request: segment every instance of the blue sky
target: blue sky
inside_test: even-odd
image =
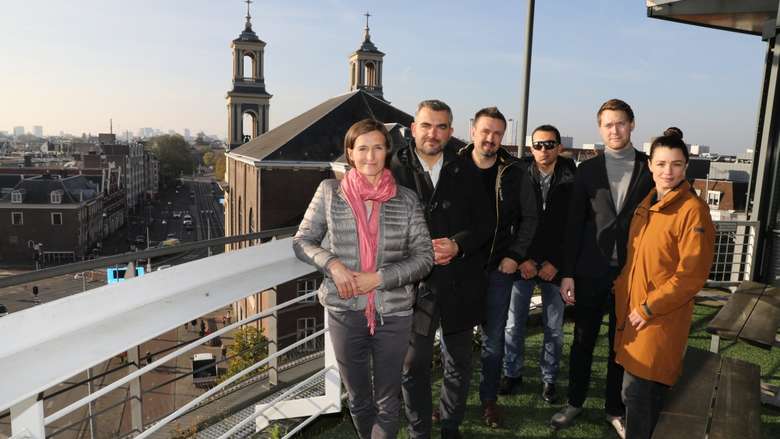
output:
[[[0,21],[0,130],[41,124],[46,134],[108,131],[108,119],[113,117],[115,132],[146,126],[181,131],[185,128],[223,135],[226,131],[225,95],[231,84],[230,41],[242,31],[246,5],[237,0],[42,1],[5,3]],[[638,119],[633,141],[639,145],[671,124],[683,128],[687,142],[706,144],[721,152],[741,152],[753,144],[766,44],[758,37],[683,25],[647,18],[644,0],[607,0],[593,1],[537,0],[528,127],[552,122],[579,144],[599,141],[595,120],[596,109],[604,100],[618,96],[631,104]],[[510,118],[518,118],[520,110],[526,1],[442,1],[258,0],[252,4],[253,27],[266,44],[266,86],[272,95],[270,119],[272,128],[328,98],[347,92],[348,56],[360,45],[365,11],[370,11],[372,40],[384,53],[384,97],[411,114],[420,100],[433,97],[445,100],[454,108],[456,135],[465,136],[469,118],[482,106],[496,105]]]

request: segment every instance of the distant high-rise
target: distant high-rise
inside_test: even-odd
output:
[[[15,126],[13,129],[13,135],[16,136],[21,136],[25,134],[25,131],[23,126]]]
[[[370,32],[368,21],[370,14],[366,12],[366,24],[364,30],[362,45],[349,58],[350,77],[349,84],[349,91],[353,91],[361,89],[378,98],[384,100],[382,85],[382,68],[384,53],[378,50],[371,40],[369,30]]]
[[[191,132],[189,128],[185,128],[184,131],[184,137],[186,140],[190,140],[191,138]]]
[[[231,42],[233,69],[233,87],[227,94],[228,124],[228,148],[233,149],[262,134],[269,130],[269,111],[271,94],[266,91],[264,80],[264,50],[266,43],[260,40],[251,27],[250,2],[247,0],[247,11],[245,27],[242,33]],[[251,121],[251,129],[244,126],[245,116]]]
[[[39,125],[35,125],[34,127],[33,125],[33,135],[37,137],[42,138],[43,136],[43,127]]]

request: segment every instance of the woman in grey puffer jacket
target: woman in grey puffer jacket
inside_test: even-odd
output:
[[[293,242],[293,247],[298,258],[317,267],[326,276],[318,292],[320,301],[327,310],[328,325],[341,376],[349,396],[349,407],[357,432],[361,438],[395,438],[398,432],[402,367],[409,340],[416,283],[428,274],[433,264],[433,249],[421,206],[414,192],[397,184],[388,169],[390,138],[382,122],[367,119],[352,125],[345,137],[345,153],[351,168],[342,180],[326,180],[321,183],[310,204]]]

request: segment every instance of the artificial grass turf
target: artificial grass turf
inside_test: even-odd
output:
[[[502,428],[490,429],[483,424],[478,393],[479,377],[479,354],[475,351],[473,372],[467,410],[461,432],[465,438],[618,438],[606,421],[603,409],[607,352],[608,354],[606,315],[594,354],[593,369],[590,392],[582,413],[571,427],[556,432],[549,425],[549,420],[565,403],[568,380],[568,355],[572,340],[573,323],[567,321],[564,326],[564,353],[557,383],[559,399],[558,404],[550,405],[541,399],[541,383],[538,359],[543,336],[540,327],[529,328],[526,344],[526,361],[523,388],[519,395],[499,397],[499,405],[503,408],[504,420]],[[725,356],[744,360],[760,365],[762,379],[770,384],[780,385],[780,347],[769,351],[739,342],[721,340],[720,353]],[[696,305],[688,345],[709,350],[710,337],[705,328],[718,309],[700,305]],[[321,432],[305,431],[301,437],[324,439],[356,437],[346,408],[342,415],[332,415],[328,423],[336,423],[334,427]],[[780,438],[780,410],[762,405],[762,438]],[[439,368],[434,372],[438,378],[434,385],[434,402],[438,401],[441,374]],[[406,425],[402,415],[400,438],[408,438],[405,429]],[[439,438],[439,428],[435,425],[431,437]]]

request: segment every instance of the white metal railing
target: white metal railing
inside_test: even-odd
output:
[[[714,285],[736,285],[743,281],[752,279],[756,258],[756,239],[760,223],[756,221],[722,220],[715,220],[714,224],[716,229],[714,258],[707,284]]]
[[[300,296],[230,325],[175,350],[51,414],[44,414],[43,392],[77,374],[159,335],[184,323],[256,293],[313,272],[313,268],[295,259],[289,238],[186,263],[117,284],[108,285],[11,314],[0,320],[0,412],[10,409],[13,438],[43,439],[46,435],[46,427],[122,386],[138,384],[139,377],[216,337],[246,324],[277,315],[278,311],[305,300],[315,293]],[[325,376],[325,395],[290,401],[277,400],[271,405],[259,405],[253,415],[241,423],[256,422],[258,431],[268,425],[269,420],[287,417],[308,417],[312,420],[321,414],[341,411],[340,379],[330,342],[326,316],[324,328],[269,356],[205,392],[144,430],[141,409],[130,410],[132,423],[140,438],[145,438],[165,427],[168,423],[247,375],[269,364],[273,366],[278,358],[320,336],[324,337],[325,367],[319,374]],[[285,392],[285,398],[293,393]]]

